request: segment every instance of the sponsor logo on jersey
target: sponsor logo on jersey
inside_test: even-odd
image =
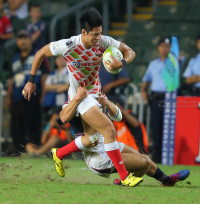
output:
[[[78,67],[80,67],[80,62],[72,62],[72,65]]]
[[[66,44],[68,47],[72,46],[73,42],[74,41],[67,41]]]
[[[91,62],[72,62],[72,65],[76,67],[80,67],[89,66],[99,65],[101,62],[101,60],[99,61],[89,63]]]

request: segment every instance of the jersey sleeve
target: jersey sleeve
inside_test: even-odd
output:
[[[117,47],[117,49],[120,45],[120,41],[118,41],[114,39],[111,37],[102,35],[101,38],[100,43],[99,41],[99,45],[105,49],[107,49],[109,47],[114,46],[112,47]]]
[[[51,53],[55,56],[62,55],[63,57],[68,50],[69,50],[75,45],[75,41],[73,37],[72,38],[59,40],[60,41],[51,42],[50,45],[50,49]]]

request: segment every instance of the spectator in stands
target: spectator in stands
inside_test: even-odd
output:
[[[41,68],[36,76],[36,80],[37,92],[34,96],[32,101],[26,101],[22,95],[23,86],[27,83],[29,76],[33,60],[37,50],[32,48],[31,37],[27,31],[23,30],[17,34],[17,46],[20,52],[15,54],[13,59],[11,73],[11,77],[8,81],[7,107],[11,112],[11,133],[17,152],[23,151],[26,144],[33,141],[36,144],[40,142],[41,130],[41,119],[40,102],[42,95],[44,85],[48,72],[48,68],[46,64],[42,62]]]
[[[106,94],[107,96],[111,95],[115,95],[116,93],[117,88],[123,87],[124,86],[130,82],[130,78],[128,73],[127,72],[125,68],[121,69],[123,70],[117,74],[112,74],[110,73],[105,69],[103,64],[101,64],[100,68],[99,77],[101,82],[102,88],[102,92]]]
[[[28,16],[28,0],[8,0],[9,6],[10,4],[11,16],[15,17],[19,19],[26,19]]]
[[[26,28],[27,19],[28,17],[28,0],[8,0],[8,1],[10,8],[11,22],[12,20],[13,29],[15,34],[19,31]]]
[[[186,83],[191,86],[191,95],[194,96],[200,96],[200,53],[195,56],[195,57],[190,60],[188,65],[184,73],[183,72],[183,77],[187,78],[186,79]],[[196,45],[199,51],[200,51],[200,34],[197,38],[197,42]]]
[[[3,45],[5,42],[5,41],[10,39],[14,37],[14,35],[12,27],[10,20],[7,15],[3,12],[4,0],[0,0],[0,50],[2,49]]]
[[[64,60],[63,56],[60,56],[56,57],[56,63],[57,69],[51,72],[47,78],[45,84],[45,90],[46,94],[44,98],[43,105],[46,109],[50,109],[48,108],[54,106],[62,107],[62,106],[67,99],[67,93],[69,86],[69,78],[65,60]]]
[[[48,115],[50,116],[50,119],[46,126],[42,136],[41,141],[42,146],[38,148],[37,149],[37,145],[30,143],[26,145],[26,149],[27,153],[34,154],[32,155],[39,156],[49,152],[52,148],[65,146],[68,142],[69,143],[74,140],[73,136],[71,135],[74,135],[70,132],[69,123],[63,125],[59,125],[59,124],[57,121],[61,108],[53,108],[48,111]]]
[[[130,111],[126,111],[124,108],[124,102],[117,96],[111,96],[106,99],[107,98],[102,95],[103,99],[108,101],[105,103],[109,103],[108,99],[114,103],[114,104],[118,106],[121,111],[123,117],[122,121],[118,122],[114,121],[114,126],[116,130],[116,136],[117,141],[121,142],[132,147],[138,151],[142,152],[143,153],[147,153],[148,151],[148,139],[146,135],[146,131],[144,125],[140,124],[140,122],[138,120],[136,115]]]
[[[8,1],[9,0],[4,0],[3,11],[9,18],[11,17],[10,12],[10,7]]]
[[[40,19],[42,14],[41,12],[41,8],[40,4],[35,3],[31,3],[29,7],[30,16],[31,18],[31,22],[27,24],[27,30],[31,35],[33,46],[39,49],[45,45],[46,45],[45,32],[45,23]]]

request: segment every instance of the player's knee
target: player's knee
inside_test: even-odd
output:
[[[90,144],[91,147],[94,147],[98,145],[99,141],[97,141],[95,142]]]
[[[151,165],[151,160],[149,156],[147,155],[143,155],[144,161],[145,163],[145,167],[146,165],[149,169]]]

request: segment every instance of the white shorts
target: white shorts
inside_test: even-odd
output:
[[[96,106],[100,108],[101,106],[96,99],[98,96],[97,94],[93,94],[89,95],[83,100],[82,101],[78,106],[77,108],[77,112],[81,114],[82,115],[84,115],[91,107],[96,105]]]
[[[100,176],[108,178],[112,173],[116,173],[114,165],[109,157],[106,152],[101,153],[97,153],[85,152],[84,155],[84,159],[89,169],[94,173]],[[121,152],[122,152],[124,148],[124,144],[119,142],[118,143],[120,151]]]

